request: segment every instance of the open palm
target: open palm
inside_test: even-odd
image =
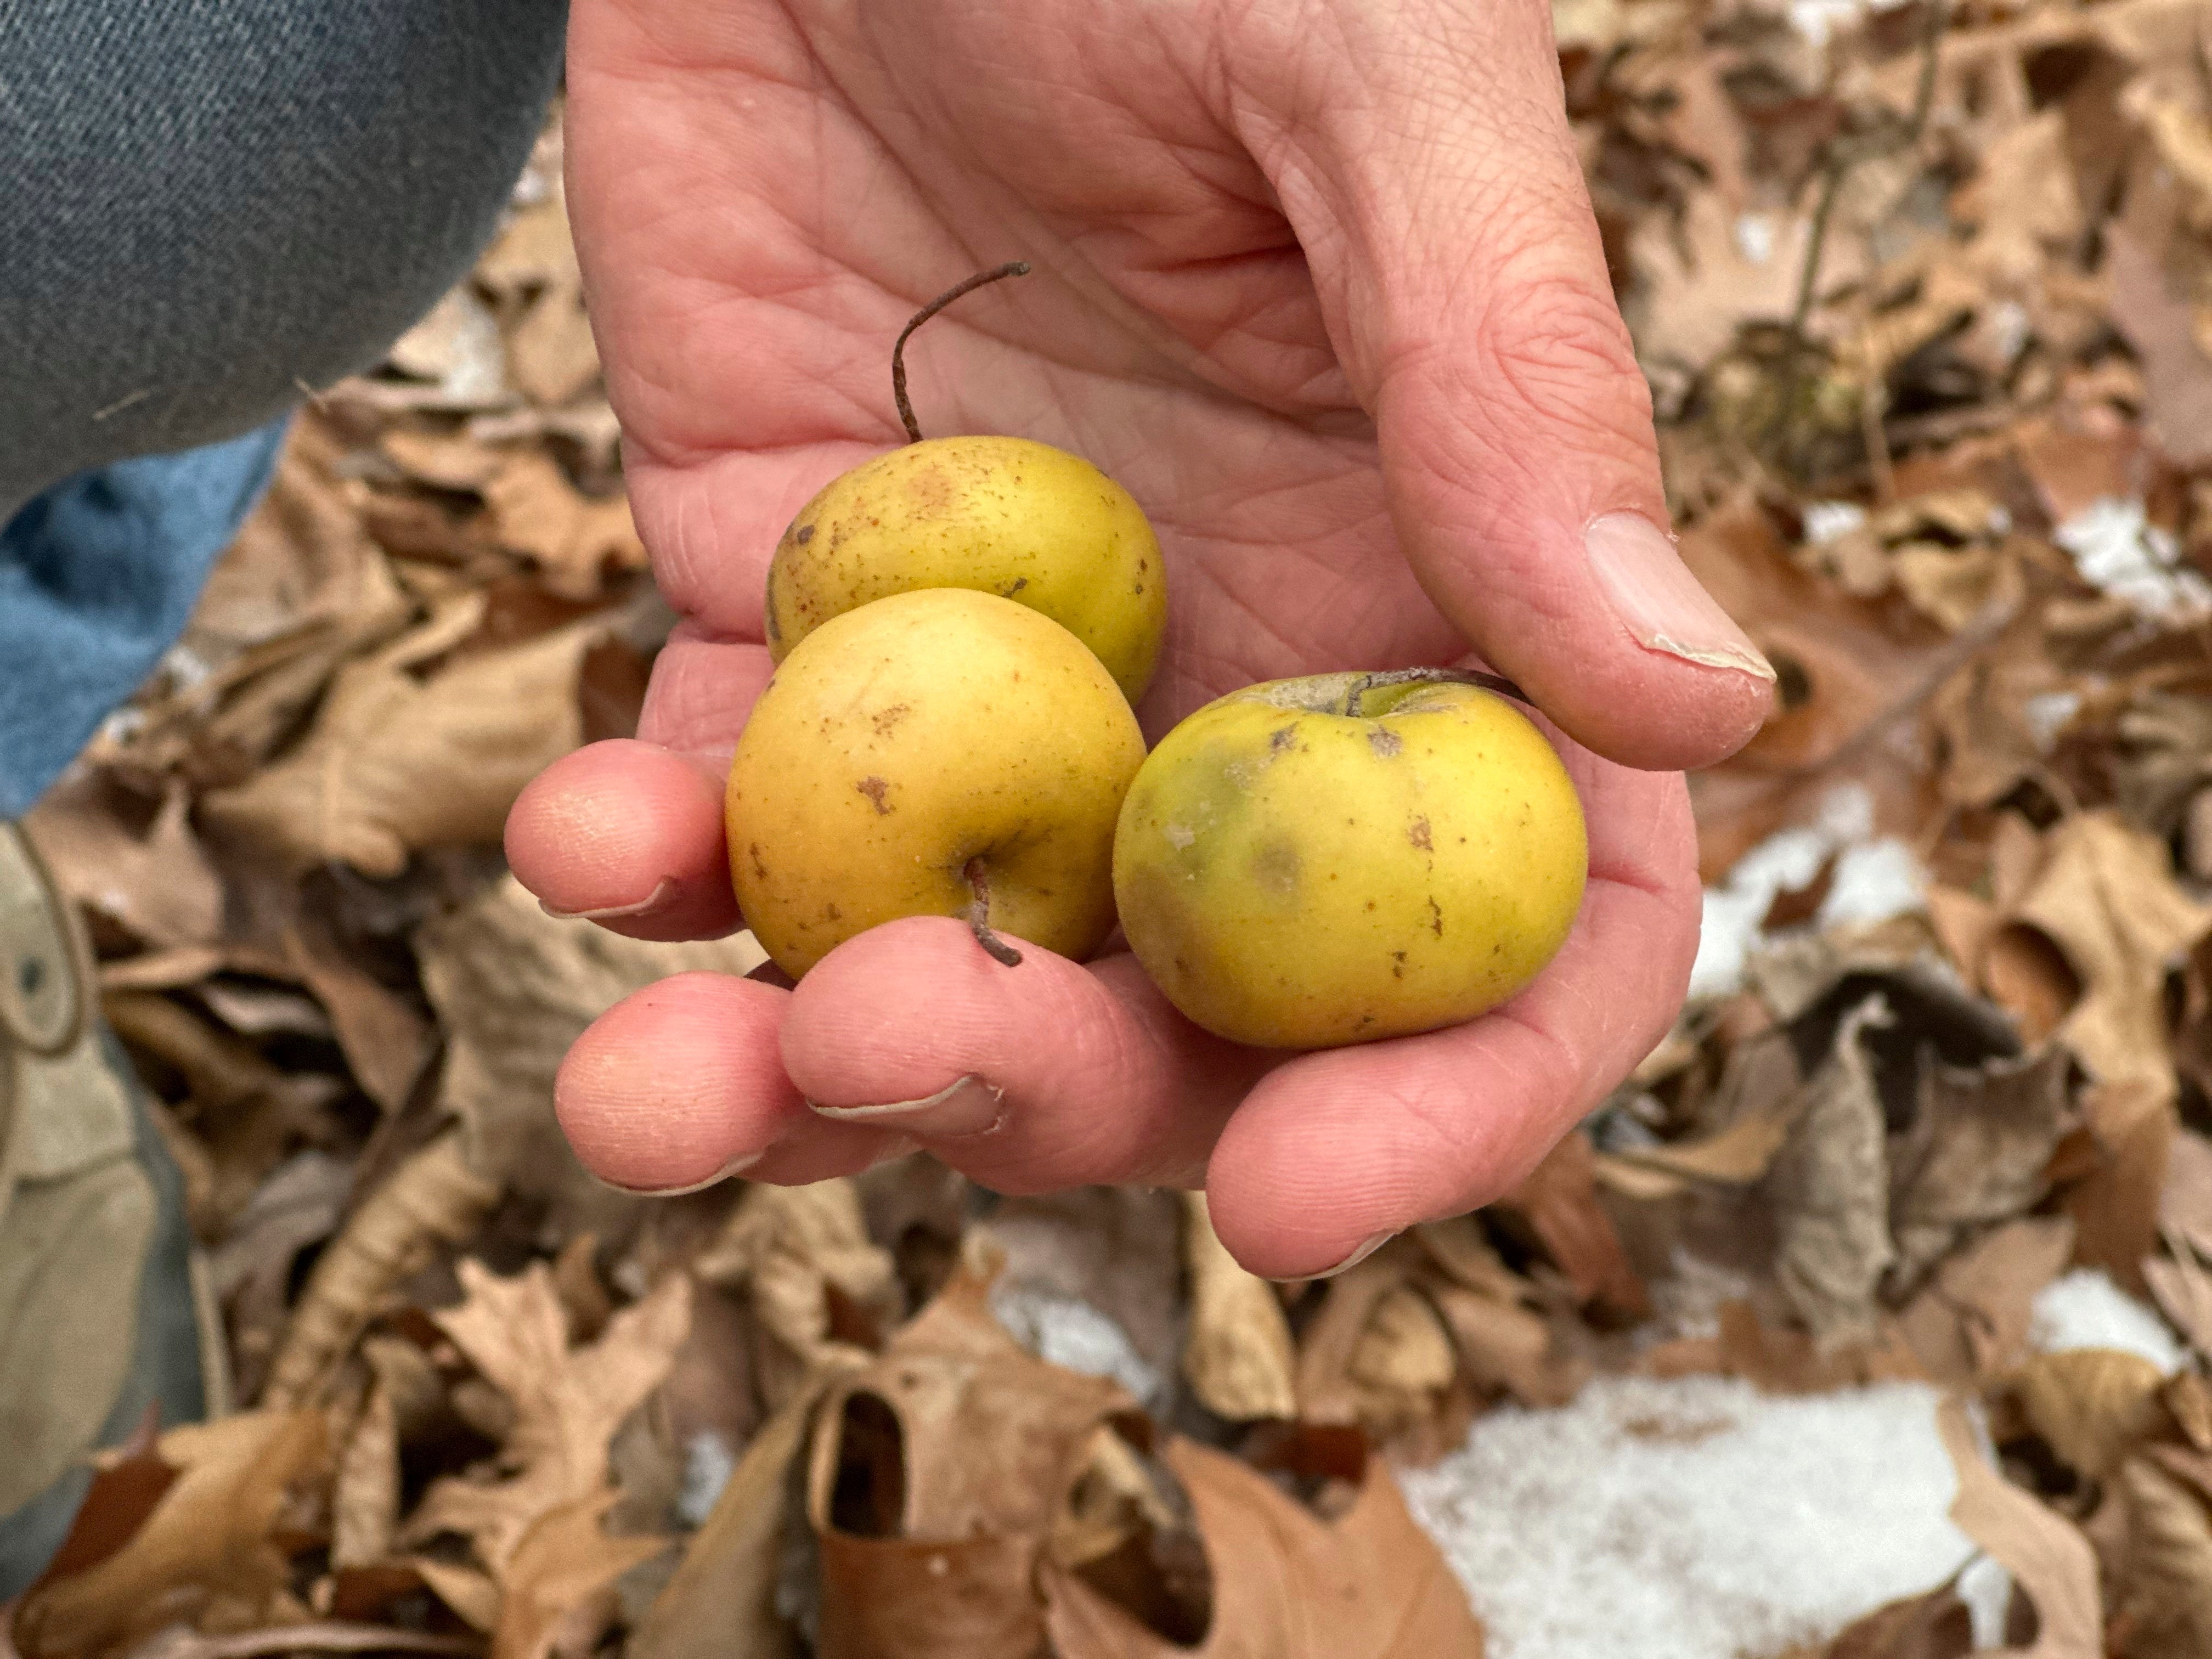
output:
[[[911,386],[927,430],[1017,432],[1081,453],[1124,483],[1153,520],[1169,562],[1172,618],[1163,668],[1140,712],[1150,737],[1219,693],[1262,678],[1481,657],[1519,680],[1549,714],[1591,823],[1591,885],[1573,939],[1540,983],[1498,1013],[1449,1031],[1306,1057],[1239,1049],[1182,1022],[1124,953],[1080,966],[1033,950],[1019,971],[998,967],[952,920],[913,918],[848,942],[795,988],[697,975],[664,982],[610,1012],[571,1052],[557,1104],[579,1155],[605,1179],[644,1190],[693,1186],[738,1166],[762,1179],[809,1180],[858,1168],[914,1139],[1003,1191],[1108,1181],[1205,1182],[1221,1234],[1249,1267],[1281,1276],[1327,1270],[1373,1236],[1481,1201],[1512,1181],[1656,1040],[1678,1004],[1697,934],[1694,838],[1679,775],[1741,743],[1765,708],[1764,662],[1692,583],[1668,546],[1644,391],[1610,294],[1560,106],[1546,9],[1534,1],[1212,0],[798,0],[695,8],[658,0],[576,0],[569,62],[570,200],[639,521],[664,592],[686,617],[657,664],[639,740],[580,750],[532,785],[508,829],[514,867],[549,905],[647,938],[708,936],[738,922],[722,856],[719,775],[767,672],[760,594],[776,536],[824,482],[901,438],[889,394],[888,343],[917,305],[969,270],[1021,257],[1036,274],[973,295],[915,337]]]

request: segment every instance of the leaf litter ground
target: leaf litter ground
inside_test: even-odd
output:
[[[1996,1648],[2054,1659],[2212,1655],[2212,59],[2200,4],[1557,0],[1562,74],[1593,199],[1656,403],[1685,556],[1778,664],[1778,710],[1743,755],[1694,779],[1708,897],[1694,995],[1673,1033],[1522,1188],[1481,1212],[1425,1224],[1330,1283],[1272,1287],[1234,1266],[1194,1196],[1127,1190],[1002,1201],[919,1157],[816,1188],[724,1188],[647,1204],[584,1177],[546,1110],[559,1053],[599,1008],[670,971],[753,968],[750,940],[647,946],[544,916],[500,866],[497,828],[522,781],[577,743],[629,730],[668,617],[645,581],[566,228],[556,119],[490,251],[374,374],[327,390],[300,418],[273,493],[221,566],[184,641],[32,822],[93,927],[109,1015],[158,1100],[224,1321],[226,1413],[108,1455],[64,1557],[3,1621],[24,1659],[182,1659],[309,1651],[672,1656],[1501,1655],[1503,1659],[1928,1659]]]

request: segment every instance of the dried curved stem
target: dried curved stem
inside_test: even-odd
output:
[[[903,354],[904,345],[915,330],[950,304],[975,289],[1008,277],[1029,274],[1032,267],[1026,260],[1018,260],[971,276],[933,300],[909,319],[895,341],[892,355],[892,380],[895,402],[909,442],[920,442],[922,437],[908,397]]]
[[[963,872],[972,894],[965,918],[978,944],[995,960],[1010,968],[1019,965],[1023,959],[1021,952],[1008,944],[990,927],[988,921],[989,892],[987,866],[981,856],[969,859]]]

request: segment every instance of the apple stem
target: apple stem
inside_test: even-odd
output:
[[[1514,699],[1534,708],[1534,702],[1514,681],[1483,672],[1439,667],[1416,667],[1370,672],[1352,682],[1345,693],[1345,712],[1354,718],[1361,714],[1360,702],[1364,694],[1374,690],[1413,683],[1443,683],[1472,684]]]
[[[895,402],[909,442],[919,442],[923,439],[908,394],[903,349],[908,339],[916,329],[952,302],[976,289],[1011,276],[1029,275],[1032,266],[1027,260],[1016,260],[969,276],[931,301],[908,320],[896,340],[892,354],[892,380]]]
[[[963,871],[972,896],[965,916],[976,941],[994,959],[1010,968],[1019,965],[1023,959],[1022,954],[1000,937],[988,924],[989,890],[987,868],[981,856],[969,860]]]

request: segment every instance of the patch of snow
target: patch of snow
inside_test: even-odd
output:
[[[1850,27],[1869,14],[1897,9],[1905,0],[1789,0],[1787,12],[1791,24],[1803,38],[1815,46],[1825,46],[1836,28]]]
[[[684,1447],[684,1462],[678,1492],[675,1501],[675,1512],[685,1525],[694,1528],[702,1526],[735,1470],[738,1459],[725,1438],[710,1428],[696,1433]]]
[[[1814,546],[1826,545],[1864,525],[1868,517],[1865,509],[1856,503],[1841,501],[1816,501],[1805,503],[1802,515],[1805,541]]]
[[[1020,1342],[1046,1361],[1083,1374],[1113,1378],[1142,1402],[1153,1402],[1163,1392],[1163,1380],[1157,1370],[1142,1358],[1119,1322],[1084,1301],[1032,1285],[1000,1283],[991,1293],[990,1308],[1001,1324]]]
[[[1814,926],[1820,928],[1848,924],[1873,924],[1923,908],[1927,878],[1912,850],[1895,837],[1885,837],[1842,848],[1838,853],[1832,884],[1815,916]]]
[[[2033,694],[2024,701],[2023,714],[2039,750],[2047,753],[2080,709],[2084,700],[2078,691],[2062,690]]]
[[[1941,1584],[1974,1553],[1972,1543],[1947,1519],[1956,1478],[1934,1426],[1936,1389],[1899,1382],[1808,1398],[1767,1397],[1735,1378],[1601,1378],[1560,1410],[1497,1409],[1476,1421],[1463,1448],[1431,1468],[1401,1476],[1413,1515],[1437,1540],[1488,1628],[1492,1659],[1717,1659],[1818,1643],[1886,1601]]]
[[[1771,220],[1764,214],[1746,213],[1738,216],[1734,224],[1734,236],[1738,250],[1746,261],[1755,265],[1765,265],[1772,256],[1775,246],[1775,230]]]
[[[2122,599],[2142,612],[2160,617],[2212,609],[2212,586],[2197,571],[2180,564],[2179,548],[2172,534],[2148,520],[2142,501],[2105,497],[2069,519],[2053,532],[2053,540],[2071,556],[2083,579],[2103,592]]]
[[[2155,1312],[2122,1290],[2100,1269],[2084,1267],[2073,1270],[2048,1284],[2033,1302],[2028,1341],[2038,1352],[2054,1352],[2082,1348],[2112,1348],[2138,1354],[2170,1376],[2184,1368],[2187,1356],[2181,1344]]]
[[[1893,837],[1875,837],[1872,799],[1862,786],[1839,785],[1823,799],[1813,825],[1780,830],[1745,854],[1720,884],[1705,892],[1701,937],[1689,984],[1691,996],[1726,994],[1741,985],[1746,960],[1766,940],[1761,925],[1776,896],[1808,887],[1831,857],[1837,860],[1831,886],[1814,921],[1816,927],[1845,923],[1870,924],[1923,908],[1927,878],[1911,848]]]

